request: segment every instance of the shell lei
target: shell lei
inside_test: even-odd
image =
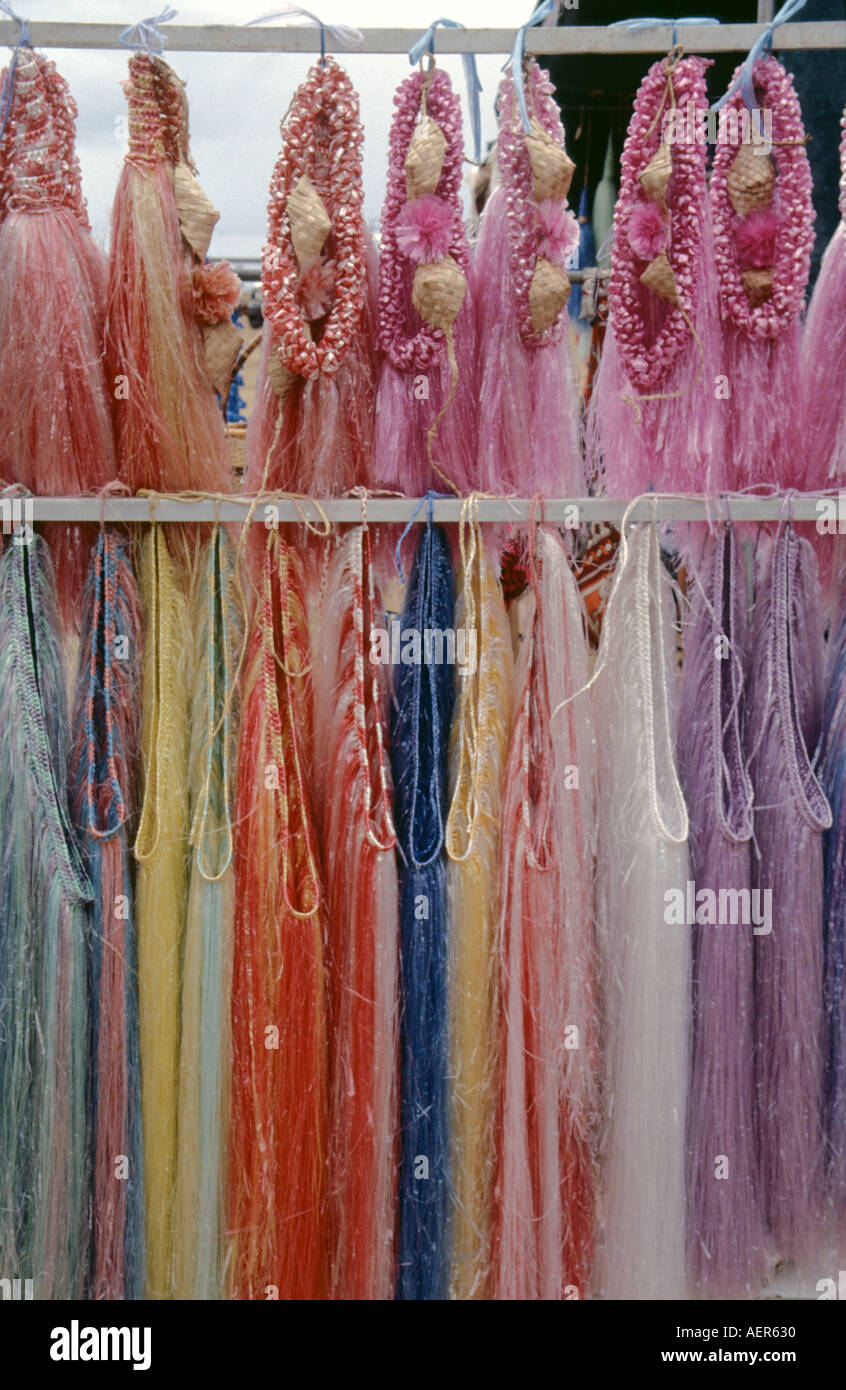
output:
[[[660,106],[669,80],[664,60],[653,65],[639,89],[621,160],[621,187],[614,218],[614,245],[609,300],[616,342],[634,389],[641,394],[660,390],[677,354],[690,344],[692,332],[688,316],[693,316],[703,245],[703,223],[707,198],[705,180],[706,146],[685,140],[669,142],[661,129]],[[650,302],[640,289],[647,266],[632,248],[627,232],[630,219],[637,205],[650,198],[666,208],[668,253],[677,301],[660,317],[657,328],[646,307]],[[670,75],[675,106],[693,100],[698,110],[707,104],[705,82],[706,60],[690,57],[681,60]]]
[[[388,184],[383,212],[379,284],[379,346],[386,356],[378,393],[374,466],[378,482],[417,494],[433,486],[468,492],[474,483],[473,430],[477,408],[473,383],[472,315],[467,287],[470,271],[470,252],[464,228],[461,189],[463,151],[460,103],[445,72],[432,66],[426,74],[415,72],[402,83],[395,97],[396,110],[390,134]],[[409,225],[425,198],[438,223],[438,252],[430,258],[414,236],[408,237]],[[396,436],[405,435],[404,460],[397,459]]]
[[[727,453],[735,463],[726,485],[739,487],[766,480],[783,487],[802,484],[801,414],[794,409],[795,384],[799,374],[800,318],[803,309],[813,241],[810,168],[804,146],[804,129],[792,78],[774,56],[759,60],[754,69],[755,95],[762,108],[772,113],[772,150],[769,156],[742,141],[743,98],[737,92],[723,109],[710,186],[722,332],[721,370],[731,393],[722,404]],[[754,264],[762,254],[751,252],[753,265],[744,267],[739,245],[763,214],[769,214],[772,240],[772,264]],[[770,167],[756,167],[765,157]]]
[[[513,73],[505,73],[498,95],[498,158],[501,180],[484,211],[474,258],[473,302],[476,315],[477,357],[479,363],[477,487],[488,492],[559,496],[578,495],[584,488],[577,388],[564,311],[569,293],[564,267],[579,242],[578,226],[565,198],[574,167],[564,148],[564,133],[547,72],[532,62],[524,76],[532,122],[528,135],[522,128]]]
[[[574,167],[564,148],[564,131],[548,74],[532,62],[525,79],[532,113],[532,132],[526,136],[521,127],[513,74],[509,72],[501,83],[497,106],[500,123],[497,150],[502,182],[506,190],[508,233],[512,274],[520,337],[526,346],[543,347],[560,340],[565,321],[561,316],[569,295],[569,282],[560,263],[541,252],[543,236],[540,208],[551,203],[567,208],[566,198]],[[571,213],[570,240],[578,245],[578,229]]]
[[[358,98],[346,73],[330,56],[314,66],[298,91],[282,131],[282,147],[271,179],[268,242],[264,249],[262,277],[266,317],[281,365],[288,373],[312,379],[320,373],[335,373],[358,327],[365,303],[365,257],[361,157],[362,135]],[[318,335],[297,300],[298,278],[321,260],[332,278],[332,302]],[[319,143],[314,140],[317,126],[322,130]]]
[[[686,126],[691,111],[699,119],[708,108],[705,74],[710,61],[695,57],[679,58],[675,50],[668,58],[652,65],[638,92],[621,159],[620,195],[615,209],[608,333],[587,420],[588,468],[594,477],[605,482],[609,494],[623,496],[640,493],[655,485],[696,491],[719,489],[722,458],[717,448],[718,405],[708,381],[716,340],[710,217],[706,178],[706,144],[689,136]]]

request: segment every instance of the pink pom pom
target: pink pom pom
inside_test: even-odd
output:
[[[197,317],[205,324],[216,324],[229,318],[239,299],[242,283],[226,261],[196,266],[192,272],[192,289]]]
[[[752,268],[763,268],[773,266],[775,259],[775,244],[780,224],[778,214],[770,208],[753,211],[746,217],[736,224],[735,241],[739,266],[743,269]]]
[[[580,238],[577,220],[563,202],[548,199],[541,202],[537,208],[537,220],[541,235],[539,254],[558,264],[565,264],[578,247]]]
[[[426,194],[416,200],[406,203],[396,220],[396,240],[399,250],[408,258],[418,264],[438,261],[448,253],[452,230],[453,212],[449,205],[433,194]]]
[[[297,299],[305,318],[311,322],[325,316],[329,311],[334,299],[336,262],[332,260],[324,261],[317,259],[302,272],[297,285]]]
[[[630,217],[626,231],[630,247],[636,256],[645,261],[651,261],[666,248],[668,240],[668,227],[661,211],[657,204],[640,199],[636,202]]]

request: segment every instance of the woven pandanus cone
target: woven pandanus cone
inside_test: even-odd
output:
[[[640,282],[655,293],[661,298],[672,305],[679,306],[680,302],[672,267],[665,252],[661,252],[649,264],[640,277]]]
[[[296,380],[296,374],[290,371],[281,358],[278,347],[269,354],[267,361],[267,372],[271,387],[274,392],[279,398],[284,400]],[[311,325],[304,321],[303,328],[304,334],[308,339],[312,339]]]
[[[542,333],[554,324],[568,301],[570,290],[568,277],[560,267],[544,257],[539,257],[529,290],[529,302],[532,324],[535,333]]]
[[[323,203],[308,176],[303,175],[290,193],[286,206],[294,252],[301,271],[317,259],[331,229],[331,220]]]
[[[215,324],[203,326],[203,337],[206,372],[215,391],[221,394],[227,391],[233,367],[241,349],[241,335],[233,323],[228,319]]]
[[[527,135],[525,141],[533,175],[533,198],[537,203],[549,199],[559,201],[567,197],[576,166],[565,151],[540,125],[537,121],[533,119],[531,133]]]
[[[666,205],[666,192],[672,171],[672,158],[670,146],[666,141],[662,141],[655,153],[638,177],[644,194],[662,207]]]
[[[201,262],[206,260],[212,233],[220,215],[204,191],[187,163],[181,161],[174,170],[174,198],[179,222],[184,238]]]
[[[755,209],[767,206],[771,203],[775,184],[775,170],[770,157],[762,145],[743,143],[731,164],[726,175],[726,185],[733,209],[740,216],[745,216]]]
[[[741,278],[744,291],[751,306],[756,307],[772,298],[773,292],[773,268],[751,268],[743,271]]]
[[[434,328],[446,330],[453,324],[462,306],[467,290],[467,282],[458,264],[448,255],[438,261],[418,266],[413,281],[412,298],[414,306],[425,321]]]
[[[430,116],[424,116],[416,126],[405,157],[406,190],[408,199],[413,200],[426,194],[435,193],[440,179],[447,145],[446,138],[437,123]]]

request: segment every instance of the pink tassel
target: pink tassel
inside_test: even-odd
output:
[[[385,355],[378,387],[373,469],[376,485],[416,496],[430,489],[467,493],[476,485],[475,434],[477,411],[474,328],[469,287],[452,326],[444,330],[425,320],[413,304],[413,284],[417,264],[401,247],[407,239],[406,210],[411,199],[406,182],[405,160],[421,110],[437,125],[447,143],[435,189],[429,191],[450,211],[449,255],[467,281],[470,275],[470,253],[464,228],[461,191],[463,153],[460,104],[446,72],[436,68],[426,75],[416,72],[404,81],[394,98],[396,109],[390,135],[388,185],[383,213],[379,290],[379,344]]]
[[[802,411],[796,409],[802,312],[813,242],[810,168],[804,146],[804,129],[792,78],[772,55],[756,63],[753,76],[758,106],[772,113],[772,153],[756,157],[774,176],[773,192],[758,191],[759,207],[738,206],[735,159],[755,149],[755,141],[743,143],[740,116],[749,117],[738,89],[723,108],[710,185],[722,331],[722,351],[719,369],[725,390],[720,402],[727,468],[725,486],[734,489],[767,482],[782,487],[801,486],[805,445],[802,436]],[[773,263],[752,268],[746,265],[765,209],[773,222]],[[758,238],[759,255],[765,252],[764,238]]]
[[[528,614],[518,673],[519,711],[510,746],[503,813],[502,1003],[502,1065],[494,1226],[494,1297],[505,1299],[559,1299],[585,1296],[592,1256],[594,1171],[593,1128],[596,1117],[596,1002],[592,912],[594,797],[590,778],[592,731],[584,699],[560,706],[587,683],[587,660],[580,600],[561,539],[553,531],[537,531],[537,560],[531,560],[535,604]]]
[[[825,253],[806,320],[802,346],[802,375],[801,398],[804,413],[802,457],[806,464],[802,487],[808,491],[846,484],[846,220],[846,114],[845,110],[842,120],[840,223]]]
[[[331,571],[320,637],[320,670],[316,688],[316,754],[320,774],[328,919],[327,970],[328,1035],[332,1042],[330,1061],[330,1103],[327,1157],[330,1231],[330,1296],[337,1299],[389,1299],[394,1295],[398,1141],[398,893],[390,775],[385,744],[385,713],[370,655],[371,631],[380,604],[373,588],[369,532],[357,527],[342,542]]]
[[[162,60],[137,52],[129,61],[129,80],[125,85],[129,110],[129,150],[119,181],[113,209],[106,328],[108,378],[114,385],[113,407],[121,475],[132,491],[146,489],[175,493],[187,489],[229,492],[232,486],[221,419],[207,365],[202,331],[192,284],[192,272],[202,260],[188,241],[188,232],[181,226],[174,194],[175,171],[187,179],[194,178],[188,150],[187,110],[182,83]],[[206,216],[213,223],[217,215],[209,204]]]
[[[585,491],[579,439],[579,411],[565,300],[557,321],[543,332],[536,332],[528,308],[531,279],[540,257],[554,259],[567,253],[568,217],[579,234],[564,199],[534,201],[527,143],[519,130],[516,89],[509,73],[500,86],[498,150],[504,183],[494,192],[483,218],[474,263],[474,293],[480,373],[478,425],[478,486],[483,492],[579,496]],[[564,136],[547,73],[533,64],[530,77],[533,108],[542,116],[544,130],[562,151]]]
[[[0,148],[0,318],[0,476],[40,495],[78,495],[104,487],[117,473],[102,343],[107,262],[91,236],[74,146],[76,105],[54,64],[27,47],[21,47],[14,76],[2,79],[13,83],[8,117]],[[87,528],[61,526],[61,545],[54,547],[58,593],[64,624],[77,624],[91,541]]]
[[[586,422],[588,468],[612,496],[635,496],[650,489],[717,492],[724,488],[722,418],[715,390],[719,346],[710,215],[705,172],[706,146],[686,136],[686,122],[677,120],[667,95],[671,81],[676,105],[684,112],[692,105],[700,115],[708,108],[705,77],[709,61],[687,56],[670,69],[666,60],[653,64],[640,86],[623,153],[620,195],[615,212],[608,329]],[[655,251],[657,219],[666,209],[667,250],[672,282],[669,299],[644,283],[641,276],[654,269],[643,253]],[[670,151],[673,171],[663,192],[648,193],[641,182],[662,146]]]
[[[361,154],[363,138],[358,98],[346,72],[330,57],[313,67],[297,92],[282,128],[283,143],[271,181],[268,241],[264,249],[262,283],[266,324],[256,403],[248,429],[245,486],[252,491],[267,489],[328,496],[343,492],[368,481],[371,457],[376,370],[374,354],[376,257],[362,214],[363,192]],[[300,194],[305,183],[321,204],[329,229],[320,247],[302,242],[289,214],[289,199]]]

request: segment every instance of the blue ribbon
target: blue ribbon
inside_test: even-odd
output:
[[[530,133],[531,127],[525,99],[522,69],[525,49],[525,38],[528,28],[542,23],[557,10],[557,0],[542,0],[526,23],[517,30],[511,58],[512,74],[516,90],[523,126],[526,133]]]
[[[807,0],[788,0],[771,20],[767,23],[747,56],[740,73],[720,100],[711,107],[712,112],[719,111],[730,99],[739,88],[745,104],[749,111],[757,115],[758,109],[755,103],[754,83],[753,78],[755,65],[764,52],[771,50],[774,30],[791,19],[804,8]]]
[[[151,56],[161,56],[166,38],[160,31],[158,26],[174,19],[178,13],[175,9],[166,8],[159,15],[144,19],[124,30],[118,38],[121,45],[136,50],[142,50]]]
[[[480,95],[482,88],[478,75],[475,55],[471,53],[461,54],[466,82],[469,112],[474,144],[474,158],[476,163],[480,163],[481,153],[481,128]],[[412,65],[416,65],[427,51],[434,55],[434,41],[435,31],[438,26],[460,29],[467,28],[463,24],[446,18],[441,18],[434,21],[409,51],[409,60]]]
[[[337,25],[327,24],[311,11],[302,7],[288,3],[284,9],[268,12],[253,20],[246,22],[245,27],[262,24],[277,19],[304,19],[318,27],[320,31],[320,58],[321,66],[325,66],[326,46],[326,36],[327,30],[336,41],[347,47],[363,43],[364,34],[358,29],[344,24]]]
[[[5,0],[0,0],[0,10],[20,25],[20,32],[12,53],[0,102],[0,141],[4,134],[11,108],[15,84],[15,78],[20,48],[31,46],[27,20],[18,16]]]
[[[700,26],[717,25],[721,22],[714,17],[684,17],[675,19],[664,17],[647,17],[618,20],[607,27],[624,27],[632,31],[654,27],[672,27],[673,35],[672,44],[674,48],[678,41],[678,28],[682,26]]]

